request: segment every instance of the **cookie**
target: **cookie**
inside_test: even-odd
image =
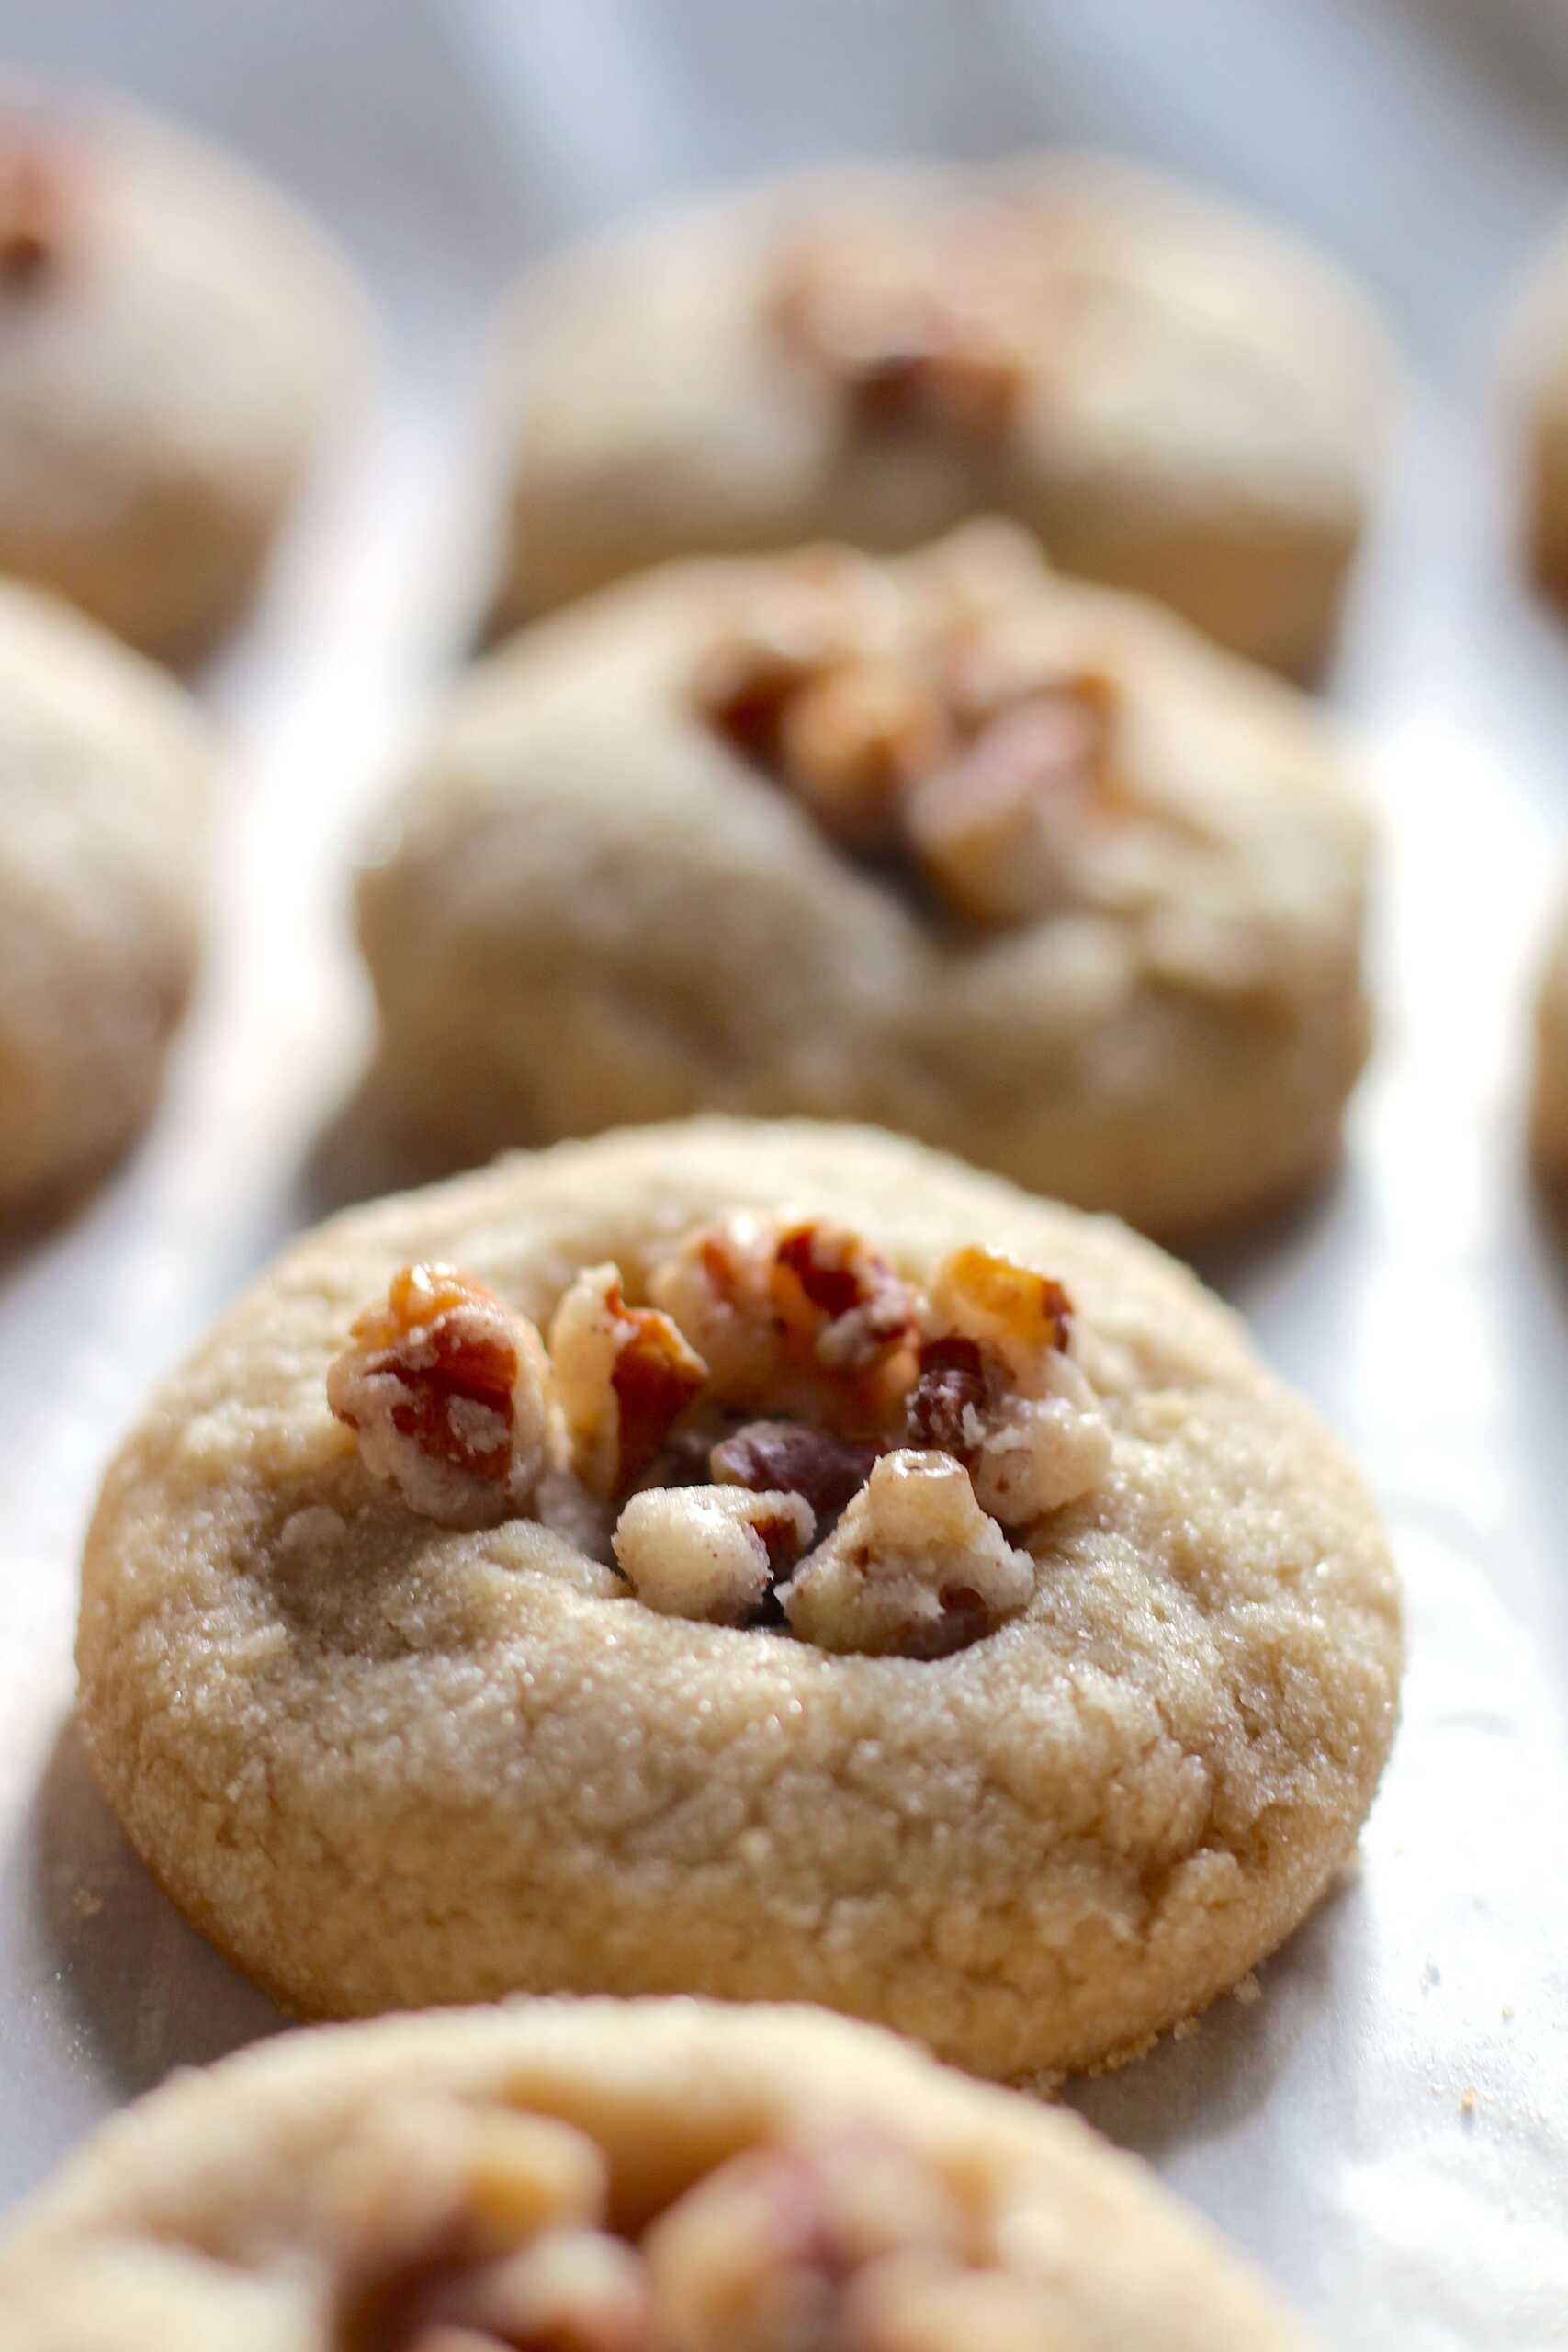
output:
[[[1311,1414],[1256,1363],[1235,1319],[1148,1244],[885,1135],[854,1128],[712,1121],[613,1135],[349,1213],[295,1246],[164,1388],[109,1472],[86,1545],[78,1656],[84,1740],[99,1781],[159,1881],[215,1941],[297,2014],[359,2013],[537,1990],[805,1997],[908,2031],[976,2073],[1022,2077],[1127,2055],[1236,1982],[1310,1910],[1352,1848],[1393,1730],[1399,1657],[1396,1592],[1380,1529],[1356,1476]]]
[[[1505,374],[1519,428],[1518,527],[1527,560],[1541,586],[1559,597],[1568,596],[1568,230],[1561,230],[1524,275],[1512,297],[1503,336]]]
[[[1531,1144],[1538,1170],[1548,1183],[1568,1184],[1568,917],[1559,915],[1537,994],[1531,1110]]]
[[[1391,370],[1381,328],[1338,270],[1285,233],[1151,173],[1099,157],[1023,157],[992,168],[866,169],[796,177],[614,232],[547,265],[516,296],[500,335],[495,398],[513,467],[500,613],[525,621],[635,570],[680,555],[751,553],[829,536],[879,551],[905,550],[980,512],[1006,513],[1036,532],[1063,570],[1159,598],[1235,650],[1296,674],[1314,669],[1331,640],[1367,503]]]
[[[168,1041],[186,998],[197,956],[209,742],[190,698],[152,667],[64,605],[17,584],[0,582],[0,1214],[36,1203],[101,1167],[137,1131],[157,1097]]]
[[[1136,2162],[1108,2148],[1076,2118],[963,2079],[883,2034],[801,2008],[736,2010],[697,2002],[544,2002],[297,2034],[164,2087],[108,2125],[27,2211],[0,2251],[0,2291],[13,2352],[499,2352],[500,2346],[579,2346],[608,2352],[793,2352],[829,2343],[846,2352],[1286,2352],[1302,2339],[1259,2283]]]
[[[118,103],[44,101],[11,92],[0,103],[0,568],[61,594],[141,650],[180,660],[204,649],[248,604],[284,513],[359,362],[360,300],[338,255],[287,200],[199,140]]]
[[[372,850],[359,892],[359,931],[381,1009],[380,1094],[396,1120],[458,1159],[701,1110],[871,1119],[1167,1238],[1234,1221],[1300,1191],[1331,1165],[1369,1037],[1360,956],[1370,825],[1323,719],[1294,691],[1221,653],[1148,604],[1062,581],[1012,527],[987,523],[889,565],[823,547],[780,558],[665,568],[526,632],[463,683]]]

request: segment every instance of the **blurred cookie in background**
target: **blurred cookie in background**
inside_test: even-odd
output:
[[[1303,2340],[1258,2278],[1140,2164],[1103,2144],[1075,2116],[963,2079],[886,2035],[803,2008],[737,2008],[691,2002],[553,2001],[295,2034],[166,2086],[103,2130],[26,2209],[0,2251],[9,2352],[469,2352],[527,2346],[570,2352],[960,2352],[978,2344],[990,2352],[1301,2352]]]
[[[358,889],[359,933],[380,1002],[380,1091],[400,1125],[457,1159],[706,1109],[868,1119],[959,1152],[1022,1183],[1170,1237],[1277,1204],[1329,1167],[1369,1037],[1360,951],[1370,823],[1323,718],[1297,691],[1224,653],[1153,604],[1063,580],[1010,524],[982,523],[889,564],[833,547],[656,569],[525,632],[464,682],[386,823]]]
[[[1568,906],[1558,910],[1536,1001],[1534,1058],[1530,1124],[1531,1147],[1540,1174],[1550,1184],[1568,1187]]]
[[[59,593],[141,650],[176,661],[198,653],[239,615],[253,594],[280,521],[361,361],[365,334],[361,300],[344,262],[290,202],[205,141],[118,102],[35,96],[11,87],[0,96],[0,568]]]
[[[209,744],[192,703],[175,683],[63,605],[15,583],[0,582],[0,1214],[38,1204],[105,1163],[140,1126],[157,1095],[167,1043],[188,990],[197,962]]]
[[[1514,300],[1506,339],[1507,366],[1524,430],[1519,526],[1527,560],[1540,585],[1559,598],[1568,598],[1568,227],[1564,227],[1528,272]]]
[[[679,554],[752,552],[827,536],[884,552],[913,547],[981,511],[1009,514],[1030,526],[1063,570],[1158,597],[1227,646],[1292,674],[1311,673],[1327,651],[1365,514],[1391,373],[1389,347],[1361,296],[1333,265],[1284,232],[1149,172],[1102,158],[1068,156],[981,168],[866,168],[800,176],[617,229],[548,263],[520,291],[503,324],[498,392],[513,465],[500,616],[522,622],[629,571]]]

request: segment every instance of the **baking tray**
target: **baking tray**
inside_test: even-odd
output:
[[[1084,2113],[1150,2161],[1269,2269],[1327,2343],[1346,2348],[1568,2345],[1568,1260],[1519,1150],[1528,998],[1541,925],[1568,866],[1568,635],[1515,577],[1507,531],[1507,417],[1492,357],[1506,286],[1568,196],[1568,81],[1523,69],[1539,10],[1349,0],[1057,0],[1057,5],[613,5],[613,0],[342,0],[306,12],[60,0],[47,12],[0,0],[0,49],[25,63],[129,86],[228,137],[313,202],[356,253],[387,324],[379,390],[303,511],[254,622],[197,684],[224,740],[210,964],[160,1116],[143,1144],[70,1218],[0,1242],[0,2199],[21,2195],[107,2109],[181,2064],[209,2059],[279,2022],[155,1893],[90,1787],[70,1722],[74,1557],[99,1468],[154,1379],[290,1231],[398,1176],[355,1105],[369,1018],[346,936],[344,876],[357,835],[470,634],[483,580],[485,493],[473,428],[474,346],[487,303],[528,251],[649,198],[818,154],[992,152],[1042,138],[1107,141],[1267,205],[1341,252],[1380,293],[1411,356],[1411,390],[1343,652],[1329,687],[1385,820],[1375,945],[1381,1036],[1338,1179],[1299,1213],[1206,1254],[1201,1270],[1250,1316],[1265,1351],[1317,1402],[1365,1464],[1392,1523],[1409,1595],[1411,1659],[1402,1734],[1354,1872],[1258,1981],[1138,2065],[1073,2090]]]

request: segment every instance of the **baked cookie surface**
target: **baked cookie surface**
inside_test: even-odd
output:
[[[1233,649],[1298,675],[1316,665],[1329,643],[1362,518],[1390,370],[1382,333],[1352,285],[1288,234],[1156,175],[1105,158],[1064,155],[980,169],[850,169],[764,187],[613,232],[547,264],[520,293],[502,330],[497,401],[512,434],[513,471],[501,610],[519,621],[672,556],[758,552],[820,536],[886,551],[917,545],[979,512],[1006,513],[1030,527],[1065,571],[1156,596]]]
[[[180,688],[66,606],[17,584],[0,583],[0,1211],[17,1210],[95,1170],[132,1136],[156,1098],[169,1035],[183,1007],[197,963],[210,744],[194,707]]]
[[[1568,1182],[1568,912],[1558,912],[1537,996],[1530,1121],[1532,1148],[1540,1175],[1554,1185]]]
[[[83,1734],[96,1772],[146,1861],[198,1926],[297,2012],[343,2014],[542,1989],[806,1997],[897,2026],[977,2072],[1014,2077],[1126,2055],[1241,1978],[1314,1904],[1352,1847],[1393,1731],[1399,1657],[1398,1602],[1382,1532],[1356,1476],[1310,1413],[1255,1362],[1235,1322],[1183,1272],[1130,1236],[870,1130],[711,1122],[620,1134],[342,1216],[293,1248],[163,1391],[109,1472],[86,1548],[78,1653]]]
[[[851,2352],[1285,2352],[1301,2339],[1258,2283],[1133,2160],[1114,2153],[1075,2119],[960,2078],[884,2035],[806,2009],[729,2010],[693,2001],[542,2003],[297,2034],[164,2088],[110,2124],[31,2205],[0,2250],[0,2290],[14,2352],[493,2352],[501,2345],[583,2346],[622,2352],[795,2352],[829,2344]]]
[[[462,1158],[700,1110],[871,1119],[1166,1237],[1221,1224],[1297,1193],[1331,1165],[1369,1034],[1360,962],[1370,823],[1320,716],[1291,688],[1220,653],[1149,605],[1060,580],[1007,525],[978,524],[891,566],[827,547],[757,561],[668,567],[531,629],[463,684],[376,843],[359,891],[359,932],[380,1001],[382,1089],[399,1120]]]
[[[1505,331],[1505,367],[1521,431],[1518,526],[1526,557],[1540,584],[1558,598],[1568,596],[1568,228],[1561,227],[1543,253],[1537,257],[1514,293]]]
[[[286,199],[201,140],[118,102],[51,100],[14,91],[0,95],[0,567],[65,596],[133,644],[164,658],[183,659],[204,649],[249,601],[281,517],[358,365],[363,333],[360,300],[335,252]]]

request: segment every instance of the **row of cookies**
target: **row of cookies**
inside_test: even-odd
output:
[[[361,933],[381,1004],[383,1096],[402,1121],[456,1156],[705,1108],[874,1118],[1168,1236],[1208,1227],[1290,1194],[1329,1161],[1367,1035],[1359,939],[1369,848],[1366,820],[1311,714],[1140,605],[1047,577],[1021,540],[973,530],[889,565],[792,543],[818,529],[867,548],[911,538],[987,505],[1036,526],[1073,569],[1155,593],[1247,651],[1300,669],[1322,652],[1359,525],[1383,365],[1376,331],[1334,276],[1268,232],[1141,176],[1095,164],[1026,164],[990,174],[846,175],[716,205],[576,253],[535,279],[504,337],[503,379],[526,374],[502,610],[528,618],[641,562],[656,568],[523,638],[457,695],[361,885]],[[0,236],[0,560],[165,650],[209,634],[244,595],[355,341],[344,272],[287,209],[188,141],[118,109],[9,137]],[[173,705],[123,727],[183,780],[161,790],[61,796],[45,823],[31,768],[69,729],[59,701],[100,699],[62,638],[47,706],[11,758],[5,867],[14,966],[0,1202],[19,1203],[100,1159],[142,1114],[193,958],[192,742]],[[12,598],[17,666],[34,666],[25,608]],[[716,563],[659,564],[690,548],[735,551]]]
[[[574,254],[530,283],[500,336],[494,378],[514,476],[499,608],[516,621],[676,555],[757,553],[828,537],[881,552],[918,546],[976,513],[1009,513],[1043,538],[1067,570],[1160,597],[1238,650],[1292,670],[1314,666],[1329,639],[1359,525],[1388,367],[1380,332],[1349,286],[1286,237],[1156,178],[1110,164],[1032,161],[991,172],[846,173],[719,202]],[[343,262],[286,202],[194,140],[118,106],[39,112],[17,101],[0,132],[0,567],[62,593],[141,648],[177,657],[209,640],[244,602],[286,503],[354,369],[364,309]]]
[[[494,398],[512,478],[496,611],[515,624],[674,557],[765,553],[823,538],[893,554],[934,539],[977,513],[1012,516],[1070,573],[1156,598],[1236,652],[1299,676],[1315,672],[1330,644],[1371,493],[1393,379],[1392,353],[1372,311],[1337,269],[1280,231],[1145,170],[1098,157],[1029,157],[987,168],[870,168],[806,175],[615,231],[532,273],[495,336]],[[177,659],[211,641],[246,603],[282,514],[365,353],[365,305],[345,263],[285,198],[196,138],[125,107],[12,91],[0,132],[0,569],[62,594],[139,647]],[[1543,574],[1560,574],[1568,495],[1568,298],[1558,255],[1533,280],[1514,337],[1526,385],[1529,533]]]
[[[1330,1165],[1370,1034],[1361,942],[1372,828],[1324,719],[1298,692],[1212,647],[1153,605],[1060,579],[1010,526],[979,525],[887,564],[840,549],[662,568],[533,627],[468,673],[372,836],[358,885],[359,933],[381,1013],[375,1098],[390,1121],[451,1161],[699,1110],[870,1119],[1166,1238],[1188,1236],[1284,1200]],[[62,606],[17,585],[0,588],[0,673],[7,719],[0,769],[0,1209],[23,1209],[101,1166],[146,1117],[199,954],[205,825],[214,750],[180,687]],[[1542,989],[1534,1119],[1542,1164],[1555,1172],[1568,1155],[1563,954],[1556,954]]]
[[[209,1935],[298,2011],[340,2014],[532,1988],[802,1996],[900,2026],[974,2070],[1013,2076],[1123,2058],[1237,1980],[1303,1917],[1351,1849],[1394,1727],[1399,1611],[1385,1545],[1353,1470],[1192,1282],[1141,1243],[888,1137],[840,1127],[705,1123],[570,1147],[340,1220],[291,1250],[163,1391],[111,1469],[87,1548],[80,1647],[84,1730],[96,1771],[151,1868]],[[1310,711],[1146,608],[1056,581],[1015,537],[986,528],[887,564],[840,549],[664,569],[533,632],[468,683],[366,871],[361,920],[385,1009],[387,1094],[463,1150],[605,1124],[581,1104],[865,1113],[1176,1230],[1296,1184],[1328,1154],[1363,1042],[1358,929],[1366,826]],[[0,2253],[0,2291],[32,2352],[182,2336],[262,2346],[857,2346],[1284,2344],[1287,2324],[1123,2165],[1073,2130],[828,2021],[670,2004],[536,2007],[307,2038],[159,2098],[90,2150]],[[98,647],[154,736],[192,748],[177,696]],[[1015,1095],[1055,1090],[1061,1126],[1017,1125]],[[1248,1064],[1284,1058],[1287,1085],[1232,1102]],[[1035,1061],[1032,1035],[1066,1002],[1060,1061]],[[1093,1094],[1097,1063],[1127,1070],[1109,1111]],[[987,974],[952,1028],[963,972]]]

